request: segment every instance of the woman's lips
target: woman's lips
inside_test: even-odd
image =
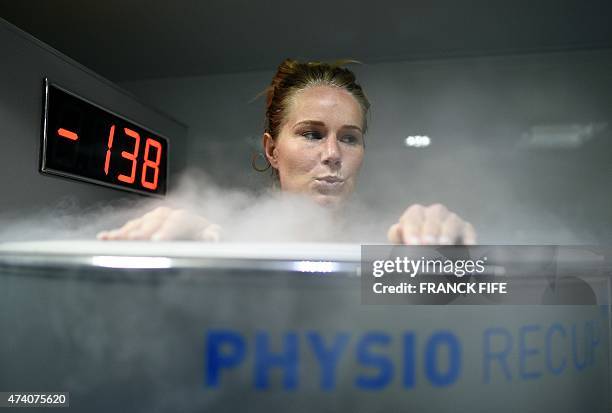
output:
[[[323,177],[315,178],[314,183],[315,187],[319,192],[324,193],[333,193],[341,191],[343,187],[345,181],[337,176],[325,176]]]

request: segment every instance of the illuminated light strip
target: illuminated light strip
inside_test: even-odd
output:
[[[162,257],[144,257],[122,256],[94,256],[92,259],[92,264],[96,266],[111,268],[138,268],[142,269],[163,268],[171,268],[172,264],[172,260],[170,258]]]
[[[57,134],[58,132],[58,135],[74,141],[78,140],[78,138],[79,138],[77,134],[73,132],[63,128],[59,128]]]
[[[309,272],[313,273],[317,272],[322,273],[327,273],[337,271],[341,268],[338,263],[326,261],[298,261],[300,262],[295,262],[293,266],[294,270],[302,272]]]

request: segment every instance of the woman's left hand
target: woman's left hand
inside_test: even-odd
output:
[[[476,233],[474,227],[468,222],[459,217],[458,215],[448,210],[444,205],[436,204],[425,206],[415,204],[406,209],[397,223],[393,224],[389,229],[387,234],[389,242],[396,244],[417,245],[452,245],[456,244],[471,245],[476,244]]]

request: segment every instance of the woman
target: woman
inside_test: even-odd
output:
[[[364,155],[369,103],[360,85],[356,83],[354,73],[339,65],[315,62],[299,62],[288,59],[282,62],[267,91],[266,124],[262,142],[267,168],[271,168],[274,179],[282,191],[306,195],[319,205],[335,210],[348,203],[355,186]],[[388,242],[413,245],[428,244],[475,244],[476,236],[473,226],[442,205],[421,206],[417,204],[407,208],[396,223],[387,230]],[[172,239],[219,240],[221,229],[204,218],[185,211],[160,207],[114,230],[100,233],[97,238],[109,240],[134,239],[167,240]]]

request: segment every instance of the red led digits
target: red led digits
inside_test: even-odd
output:
[[[145,146],[144,157],[144,161],[142,169],[141,178],[141,182],[142,186],[148,189],[155,190],[158,184],[159,169],[160,159],[161,161],[162,148],[161,144],[157,141],[150,138],[147,138]],[[146,179],[147,168],[151,168],[154,169],[154,177],[152,182],[148,182]],[[155,161],[149,160],[149,155],[150,147],[156,148],[156,154]]]
[[[45,97],[43,112],[43,130],[41,136],[40,172],[102,185],[120,190],[129,191],[151,196],[165,196],[167,188],[169,144],[168,139],[126,118],[60,87],[45,79],[43,93]],[[157,119],[154,115],[151,120]]]
[[[158,188],[159,170],[162,154],[162,144],[156,140],[147,137],[143,157],[143,163],[141,171],[141,183],[142,187],[153,191]],[[124,128],[125,135],[135,139],[134,149],[133,152],[123,151],[121,155],[132,162],[131,174],[129,176],[121,174],[116,177],[119,181],[131,184],[135,183],[140,141],[140,134],[132,129]],[[115,130],[115,125],[111,125],[109,132],[104,168],[105,175],[108,175]],[[152,181],[147,181],[147,171],[153,168],[153,177]],[[155,153],[154,160],[150,158],[151,147],[155,149]]]
[[[135,144],[133,152],[122,151],[122,157],[132,161],[132,167],[130,177],[122,174],[117,177],[120,181],[131,184],[135,182],[136,169],[137,163],[138,149],[139,151],[140,136],[137,132],[132,130],[128,128],[124,128],[125,134],[135,139]]]
[[[75,141],[78,140],[78,136],[76,133],[63,128],[59,128],[57,132],[59,136]]]
[[[108,141],[105,161],[104,170],[106,175],[108,175],[109,165],[110,164],[111,150],[113,143],[114,133],[115,129],[115,125],[112,125],[110,129]]]

